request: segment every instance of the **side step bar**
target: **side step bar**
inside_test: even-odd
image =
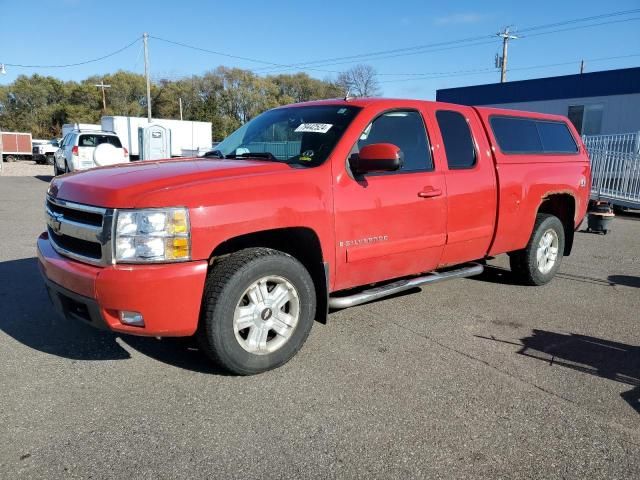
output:
[[[334,297],[329,297],[329,307],[333,309],[342,309],[362,304],[427,284],[437,283],[448,280],[473,276],[481,274],[484,269],[483,265],[474,263],[472,264],[467,264],[458,268],[441,272],[433,272],[423,276],[400,280],[387,284],[371,288],[348,296]]]

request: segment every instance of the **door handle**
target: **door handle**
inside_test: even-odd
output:
[[[425,188],[425,189],[419,192],[418,191],[418,196],[422,198],[431,198],[436,197],[442,195],[442,190],[438,188]]]

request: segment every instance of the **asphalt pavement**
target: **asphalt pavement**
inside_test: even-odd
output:
[[[35,239],[43,228],[43,203],[48,177],[0,177],[0,478],[470,478],[577,478],[640,479],[640,215],[617,217],[608,236],[577,232],[573,255],[565,260],[557,278],[545,287],[520,287],[511,278],[505,257],[496,258],[482,276],[435,285],[381,301],[332,313],[326,325],[316,323],[303,350],[283,368],[253,377],[231,377],[215,369],[189,340],[164,340],[119,336],[58,318],[49,304],[35,261]]]

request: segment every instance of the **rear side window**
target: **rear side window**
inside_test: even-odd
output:
[[[566,124],[559,122],[553,122],[535,121],[536,124],[544,152],[549,153],[573,153],[577,152],[577,146]]]
[[[458,112],[453,111],[441,110],[436,113],[437,121],[442,135],[449,169],[461,169],[472,168],[476,162],[476,153],[469,126],[464,116]]]
[[[500,148],[503,153],[522,154],[563,153],[575,153],[579,150],[567,126],[564,122],[549,121],[515,117],[492,117],[490,121],[492,130]]]
[[[101,144],[108,143],[112,145],[117,148],[121,148],[122,146],[120,141],[118,137],[111,135],[89,134],[84,134],[79,137],[78,146],[81,147],[96,147]]]

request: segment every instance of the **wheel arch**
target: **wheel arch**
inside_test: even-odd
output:
[[[215,247],[209,258],[209,269],[214,268],[217,259],[247,248],[269,248],[287,253],[301,262],[308,271],[312,278],[316,292],[317,303],[316,314],[316,320],[322,323],[326,323],[328,312],[328,282],[329,278],[328,265],[323,254],[321,243],[318,234],[311,228],[299,226],[264,230],[240,235],[226,240]]]
[[[572,193],[564,192],[554,192],[546,195],[542,198],[537,210],[537,214],[542,213],[550,214],[556,216],[563,223],[565,237],[564,256],[570,255],[573,244],[575,228],[574,221],[575,223],[576,199]]]

